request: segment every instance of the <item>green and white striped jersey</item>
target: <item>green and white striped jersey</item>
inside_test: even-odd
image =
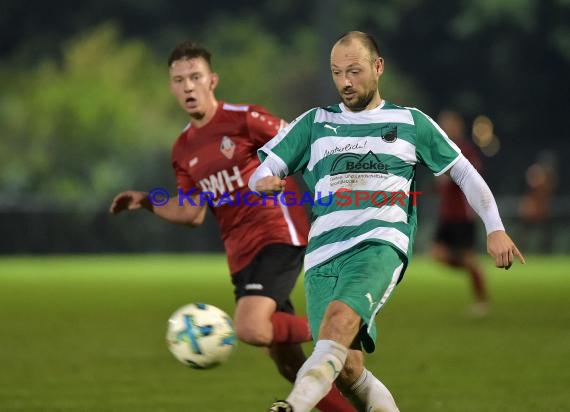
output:
[[[305,182],[314,192],[313,217],[305,259],[305,271],[319,265],[365,241],[387,243],[398,249],[409,259],[417,226],[416,208],[413,196],[408,195],[415,190],[415,172],[417,163],[425,165],[437,176],[445,172],[459,159],[460,150],[431,118],[417,109],[398,106],[384,101],[378,108],[361,112],[349,112],[342,103],[325,108],[313,108],[297,118],[257,152],[262,161],[269,156],[281,164],[287,175],[302,172]]]

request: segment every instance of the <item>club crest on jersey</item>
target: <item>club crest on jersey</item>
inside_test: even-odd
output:
[[[232,139],[231,139],[227,136],[223,136],[220,146],[220,150],[223,155],[228,159],[232,159],[233,158],[236,146]]]
[[[388,143],[392,143],[396,141],[397,137],[397,126],[386,126],[388,127],[384,127],[381,129],[382,135],[382,140]]]

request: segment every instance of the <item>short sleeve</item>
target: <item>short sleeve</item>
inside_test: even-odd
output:
[[[278,134],[258,150],[258,156],[262,162],[266,157],[271,156],[280,163],[286,165],[287,175],[296,173],[305,169],[309,161],[310,155],[310,147],[312,126],[315,118],[316,109],[311,109],[298,117],[284,128],[280,130]]]
[[[410,109],[414,120],[416,131],[416,155],[419,163],[424,165],[433,172],[436,176],[445,173],[459,159],[461,152],[459,148],[431,118],[422,112],[416,109]]]
[[[260,147],[266,143],[278,133],[287,123],[280,118],[273,115],[261,107],[257,107],[253,106],[246,114],[246,118],[249,135],[250,138],[256,147]]]
[[[180,189],[187,191],[191,189],[196,189],[197,192],[200,192],[200,188],[199,188],[194,180],[188,172],[187,168],[183,164],[178,153],[178,141],[172,148],[171,158],[172,160],[172,165],[175,175],[177,186]]]

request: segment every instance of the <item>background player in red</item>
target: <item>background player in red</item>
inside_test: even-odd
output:
[[[295,315],[290,299],[290,294],[301,269],[308,232],[308,222],[302,205],[287,207],[270,199],[263,204],[255,194],[249,192],[247,184],[251,175],[260,163],[256,151],[274,136],[285,123],[259,106],[230,104],[217,100],[214,93],[219,77],[212,71],[209,51],[193,43],[184,41],[173,50],[168,61],[171,91],[190,118],[190,122],[175,142],[172,152],[172,163],[181,195],[172,198],[163,206],[153,206],[146,192],[128,191],[117,194],[110,208],[112,213],[143,208],[170,222],[194,226],[202,225],[208,207],[218,221],[227,256],[237,304],[234,315],[235,328],[239,339],[249,344],[269,348],[269,353],[283,376],[292,382],[305,359],[300,343],[310,341],[311,337],[306,318]],[[354,411],[349,404],[334,387],[318,406],[321,411]],[[301,198],[299,189],[291,178],[287,183],[286,190],[297,193],[296,198]],[[267,230],[266,222],[271,222],[271,230]]]
[[[526,189],[520,198],[518,207],[518,211],[521,222],[520,228],[523,245],[535,236],[541,242],[536,245],[542,253],[552,253],[552,242],[554,237],[553,230],[553,223],[551,219],[553,197],[555,192],[558,180],[556,166],[556,154],[549,150],[544,150],[539,152],[537,160],[527,169],[525,175],[526,185]]]
[[[476,302],[472,309],[473,315],[485,315],[488,310],[489,300],[485,282],[485,276],[484,271],[478,260],[475,248],[476,240],[475,214],[469,205],[459,186],[446,175],[438,177],[437,184],[440,197],[439,220],[431,252],[435,259],[449,266],[464,269],[468,273]],[[441,112],[438,118],[438,123],[446,133],[457,145],[463,154],[480,173],[482,168],[482,163],[476,148],[469,141],[465,136],[465,122],[461,115],[456,112],[447,110]]]

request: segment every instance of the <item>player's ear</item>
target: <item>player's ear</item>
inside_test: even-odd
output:
[[[210,90],[213,91],[215,90],[217,86],[219,81],[219,77],[217,73],[213,73],[211,74],[210,85]]]
[[[384,59],[381,57],[377,57],[374,63],[374,67],[378,75],[379,76],[381,76],[383,74],[384,68]]]

